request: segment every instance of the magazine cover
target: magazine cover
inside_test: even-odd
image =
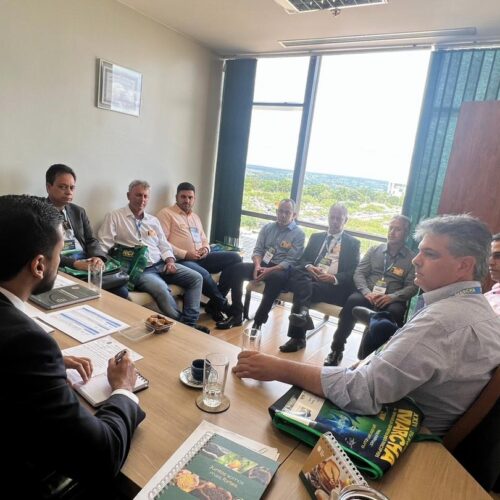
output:
[[[370,416],[358,415],[342,410],[329,401],[293,386],[287,393],[269,408],[275,426],[284,431],[291,434],[313,447],[320,435],[326,432],[331,432],[358,468],[372,478],[379,478],[391,467],[415,436],[419,429],[423,414],[409,398],[384,406],[378,414]]]

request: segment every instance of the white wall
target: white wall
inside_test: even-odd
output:
[[[222,64],[214,54],[192,41],[168,29],[113,0],[0,0],[0,194],[15,193],[45,194],[45,171],[52,163],[66,163],[76,170],[77,178],[76,203],[85,207],[94,226],[98,226],[107,211],[125,205],[128,182],[136,178],[148,180],[152,186],[152,197],[148,210],[152,213],[173,200],[176,185],[183,181],[191,181],[199,188],[197,209],[207,224],[211,205]],[[142,72],[143,78],[142,106],[139,118],[95,107],[96,79],[96,57]]]

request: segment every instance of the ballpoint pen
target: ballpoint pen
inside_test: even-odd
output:
[[[127,352],[127,349],[124,349],[120,351],[115,355],[115,361],[117,365],[120,362]]]

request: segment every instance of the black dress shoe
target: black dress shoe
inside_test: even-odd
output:
[[[369,325],[371,319],[376,313],[376,312],[368,308],[361,306],[355,306],[352,310],[352,315],[360,322],[364,324]]]
[[[289,321],[290,325],[297,327],[305,327],[308,322],[309,316],[308,309],[306,308],[301,308],[300,312],[298,313],[291,313],[289,316]]]
[[[296,352],[306,347],[306,340],[304,339],[294,338],[290,338],[285,344],[279,347],[280,351],[288,353],[289,352]]]
[[[204,325],[196,324],[192,327],[195,329],[204,333],[209,334],[210,334],[210,329]]]
[[[332,350],[328,355],[325,360],[323,364],[325,366],[338,366],[341,362],[343,358],[343,351],[337,350]]]
[[[205,306],[205,310],[212,318],[215,322],[221,322],[225,320],[226,318],[221,309],[216,306],[213,300],[209,300],[209,301]]]
[[[243,318],[241,314],[240,315],[234,316],[229,316],[226,320],[222,321],[216,323],[216,328],[219,329],[229,329],[236,326],[240,326],[243,322]]]

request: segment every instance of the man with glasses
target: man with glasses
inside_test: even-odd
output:
[[[299,228],[295,221],[296,216],[294,199],[282,199],[277,210],[277,221],[266,224],[260,231],[252,256],[252,263],[238,263],[224,269],[219,280],[219,288],[224,296],[231,289],[231,303],[228,319],[217,323],[215,328],[222,329],[228,329],[242,324],[243,320],[242,288],[243,282],[251,280],[264,281],[266,285],[261,303],[255,315],[254,328],[260,328],[267,321],[269,313],[275,300],[279,294],[288,278],[290,268],[297,264],[304,250],[304,244],[305,236],[303,230]]]

